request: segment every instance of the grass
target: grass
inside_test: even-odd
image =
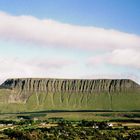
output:
[[[51,110],[129,110],[139,110],[140,104],[140,94],[138,93],[126,93],[122,94],[118,93],[114,93],[110,95],[108,95],[108,93],[66,93],[46,93],[46,95],[42,94],[40,94],[40,96],[44,96],[39,98],[39,105],[37,105],[35,93],[29,99],[26,105],[25,105],[28,110]]]
[[[139,110],[140,106],[140,93],[137,91],[121,93],[36,93],[38,94],[32,93],[31,95],[26,102],[26,103],[21,102],[23,101],[19,101],[16,103],[9,103],[9,94],[8,90],[0,90],[0,112],[10,112],[8,113],[16,112],[23,112],[47,110],[106,110],[119,111],[117,110],[126,111]],[[15,95],[17,93],[11,93]]]
[[[136,116],[134,115],[139,114],[140,116],[140,113],[136,112],[42,112],[44,113],[40,112],[29,112],[29,113],[7,114],[0,114],[0,120],[6,120],[4,119],[9,120],[9,119],[16,120],[17,118],[17,116],[30,116],[31,118],[35,118],[33,117],[40,119],[40,120],[44,120],[50,118],[63,118],[67,120],[92,120],[101,121],[118,120],[127,120],[132,122],[132,120],[137,120],[135,121],[139,120],[140,122],[140,119],[138,118],[133,118],[125,117],[131,115]]]

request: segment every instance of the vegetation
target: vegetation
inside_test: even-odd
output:
[[[110,95],[107,93],[99,93],[101,94],[96,93],[92,94],[76,93],[62,93],[64,94],[56,93],[39,93],[40,96],[39,96],[38,100],[39,104],[37,104],[36,99],[36,95],[34,94],[32,94],[26,103],[27,104],[19,103],[8,103],[9,95],[6,91],[1,92],[1,89],[0,91],[0,97],[1,95],[0,102],[0,111],[1,113],[24,112],[33,111],[52,110],[78,110],[92,110],[96,111],[100,110],[109,111],[107,110],[114,111],[128,111],[139,110],[140,102],[140,94],[136,92],[137,93],[123,93],[117,94],[119,93],[114,93]],[[63,98],[63,102],[60,101],[60,98]],[[67,101],[68,99],[69,97],[69,102]]]
[[[13,139],[26,140],[43,140],[48,139],[53,140],[58,139],[63,140],[67,139],[70,140],[75,139],[80,140],[78,139],[101,140],[139,140],[140,136],[140,125],[139,112],[59,112],[55,111],[57,112],[31,112],[12,114],[2,114],[0,115],[2,119],[0,121],[0,139],[13,140]]]
[[[140,136],[140,127],[135,127],[137,126],[132,127],[119,125],[110,126],[110,123],[105,121],[100,121],[102,122],[96,121],[88,121],[84,120],[74,121],[67,120],[60,118],[52,118],[48,121],[49,120],[38,120],[40,121],[27,120],[13,121],[11,122],[13,125],[9,127],[8,126],[0,129],[0,137],[1,139],[12,140],[16,139],[17,140],[57,140],[55,139],[62,140],[75,140],[73,139],[81,140],[79,139],[90,140],[139,140]],[[9,122],[4,121],[7,125]]]

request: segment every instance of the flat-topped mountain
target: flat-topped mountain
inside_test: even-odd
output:
[[[38,78],[18,78],[14,79],[9,79],[4,82],[0,87],[0,105],[5,107],[1,109],[2,113],[6,106],[10,111],[15,112],[19,111],[50,110],[138,110],[140,107],[140,85],[133,81],[128,79],[96,79],[92,80],[86,79],[60,79]]]

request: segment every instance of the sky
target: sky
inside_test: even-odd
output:
[[[8,78],[33,77],[58,78],[68,78],[77,79],[81,78],[86,79],[115,79],[131,79],[139,83],[140,83],[140,62],[139,64],[140,56],[140,1],[138,0],[11,0],[0,1],[0,82],[2,82]]]

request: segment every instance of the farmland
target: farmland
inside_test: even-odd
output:
[[[1,114],[0,117],[0,135],[1,139],[17,139],[21,138],[27,140],[41,139],[39,140],[48,139],[99,139],[103,140],[106,139],[110,139],[108,140],[114,139],[116,140],[121,139],[134,139],[138,140],[140,137],[140,112],[85,112],[73,112],[65,111],[67,112],[61,111],[52,112],[50,111],[44,111],[40,112],[33,112],[13,114]]]

